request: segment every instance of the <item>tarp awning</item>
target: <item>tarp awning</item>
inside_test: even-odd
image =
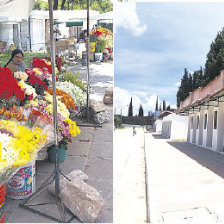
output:
[[[70,22],[66,22],[66,27],[79,26],[83,26],[83,21],[68,21]]]
[[[0,0],[0,16],[3,17],[10,17],[22,19],[26,19],[29,17],[35,2],[35,0]]]

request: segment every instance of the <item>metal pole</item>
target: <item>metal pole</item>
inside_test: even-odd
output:
[[[54,125],[54,129],[55,147],[56,158],[55,167],[55,193],[56,199],[59,198],[59,174],[58,151],[58,129],[57,110],[56,89],[56,84],[55,65],[55,43],[54,39],[53,22],[53,7],[52,0],[48,0],[49,4],[49,9],[50,27],[50,36],[51,52],[51,56],[52,72],[52,76],[53,94],[53,111]]]
[[[86,45],[88,46],[86,46],[87,50],[87,78],[86,76],[87,82],[87,103],[86,101],[87,105],[87,121],[89,121],[89,0],[87,0],[87,41]]]

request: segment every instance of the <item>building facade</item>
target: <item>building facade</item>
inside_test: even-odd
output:
[[[224,152],[224,90],[224,71],[222,71],[220,75],[208,84],[206,87],[197,89],[188,96],[181,104],[179,109],[178,109],[180,113],[185,112],[189,112],[188,135],[187,140],[191,143],[210,149],[217,152]]]

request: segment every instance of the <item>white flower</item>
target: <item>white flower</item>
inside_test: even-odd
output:
[[[74,99],[75,103],[75,104],[79,106],[87,104],[86,103],[86,94],[82,89],[70,82],[64,81],[66,82],[56,82],[56,88],[62,90],[66,92]]]

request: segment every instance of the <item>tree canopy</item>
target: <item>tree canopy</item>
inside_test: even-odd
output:
[[[56,10],[65,10],[86,9],[87,7],[87,0],[54,0],[53,3],[53,9]],[[91,0],[90,3],[90,9],[93,10],[100,11],[98,12],[103,13],[114,10],[113,9],[113,6],[110,0]],[[48,2],[41,0],[36,0],[35,3],[33,10],[48,10]]]

